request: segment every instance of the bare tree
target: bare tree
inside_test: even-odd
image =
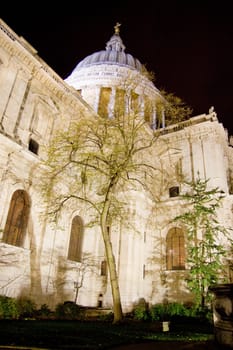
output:
[[[158,110],[164,110],[164,112],[166,116],[166,126],[181,122],[186,120],[189,119],[193,111],[182,99],[174,94],[175,93],[168,92],[165,90],[161,90],[160,92],[164,99],[159,102],[158,107],[157,105]]]
[[[75,281],[74,280],[75,295],[74,302],[77,303],[78,295],[80,289],[83,285],[85,275],[87,275],[90,273],[98,274],[97,262],[96,259],[93,258],[91,254],[85,253],[82,257],[82,262],[79,267],[78,270],[78,275]]]
[[[136,109],[130,103],[130,94],[126,95],[129,99],[128,108],[124,109],[120,101],[119,108],[115,109],[112,118],[98,116],[82,117],[70,125],[66,131],[60,132],[54,137],[48,150],[48,157],[45,163],[46,168],[43,186],[43,193],[49,204],[49,214],[55,220],[64,206],[73,203],[84,203],[86,211],[92,219],[94,223],[99,225],[102,235],[105,248],[106,259],[109,272],[113,302],[114,323],[121,321],[123,317],[117,270],[111,240],[109,228],[117,217],[124,218],[125,212],[125,204],[123,194],[132,189],[136,191],[145,191],[154,198],[155,193],[153,191],[158,173],[158,169],[155,164],[155,157],[153,157],[154,147],[160,134],[152,130]],[[124,89],[128,89],[131,84],[127,81],[124,85]]]

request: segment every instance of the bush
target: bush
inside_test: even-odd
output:
[[[162,321],[180,318],[185,318],[185,319],[189,318],[194,319],[196,318],[201,319],[208,321],[209,320],[212,313],[210,310],[206,310],[204,313],[199,311],[199,310],[194,307],[179,303],[173,302],[175,303],[167,303],[161,304],[163,303],[153,305],[150,309],[149,311],[150,317],[152,321]]]
[[[76,320],[80,319],[80,315],[81,311],[80,312],[80,307],[76,304],[73,302],[70,301],[66,302],[57,304],[56,308],[55,309],[55,318],[59,319],[68,320]]]
[[[48,319],[52,318],[53,314],[54,314],[50,309],[47,304],[42,304],[44,305],[41,305],[40,309],[37,310],[36,314],[36,318],[41,319]]]
[[[3,319],[18,319],[20,314],[16,300],[16,299],[5,296],[0,296],[0,318]]]
[[[114,318],[114,314],[111,312],[109,313],[103,314],[101,315],[100,313],[99,320],[101,321],[112,322]]]
[[[137,320],[141,320],[146,321],[149,319],[148,306],[146,302],[143,298],[141,298],[138,303],[134,308],[133,313],[133,318]]]
[[[152,321],[161,321],[165,312],[165,305],[163,304],[156,304],[152,306],[149,311],[150,317]]]
[[[17,298],[16,301],[19,313],[20,318],[34,318],[36,315],[36,305],[31,299],[24,297],[19,297],[21,298]]]

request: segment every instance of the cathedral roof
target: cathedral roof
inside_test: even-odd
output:
[[[94,53],[90,55],[85,58],[76,66],[75,70],[78,70],[80,68],[87,67],[95,65],[104,64],[111,64],[116,65],[125,66],[141,71],[142,65],[138,59],[134,58],[131,54],[125,53],[125,47],[119,34],[119,30],[120,24],[118,23],[114,26],[115,32],[106,45],[106,49]]]

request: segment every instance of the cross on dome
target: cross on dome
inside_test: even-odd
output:
[[[121,25],[118,21],[114,27],[115,31],[115,34],[119,34],[120,30],[120,27]]]
[[[120,27],[121,25],[118,21],[114,27],[115,32],[113,36],[111,38],[107,43],[106,45],[106,49],[107,51],[124,52],[125,48],[125,47],[119,34],[120,30]]]

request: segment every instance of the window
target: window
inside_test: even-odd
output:
[[[38,154],[39,145],[35,140],[31,139],[30,138],[29,143],[28,149],[32,152],[36,154]]]
[[[139,113],[139,95],[134,92],[131,92],[131,108],[135,114]]]
[[[98,114],[102,117],[108,117],[109,113],[108,109],[110,100],[111,92],[111,88],[101,88],[99,102],[98,110]]]
[[[21,247],[23,246],[26,233],[27,223],[28,225],[29,211],[29,199],[27,193],[23,190],[18,190],[14,192],[12,197],[8,214],[6,223],[3,234],[3,242],[13,245]]]
[[[84,233],[83,224],[82,220],[80,216],[75,216],[72,221],[71,232],[69,246],[68,255],[68,259],[74,261],[81,262],[82,254],[83,234]]]
[[[179,228],[173,228],[168,232],[166,240],[166,257],[167,269],[170,270],[181,270],[185,269],[185,248],[184,235],[183,231]]]
[[[174,186],[170,188],[169,189],[169,197],[175,197],[179,196],[179,187],[178,186]]]
[[[101,276],[106,276],[107,274],[107,265],[106,260],[103,260],[101,263]]]

